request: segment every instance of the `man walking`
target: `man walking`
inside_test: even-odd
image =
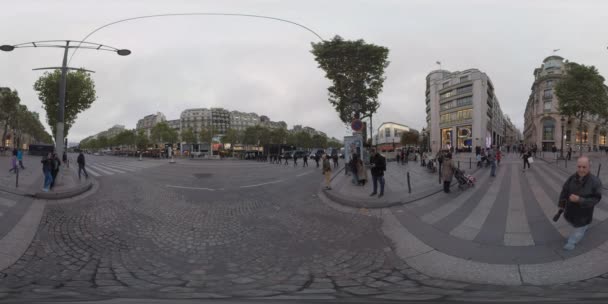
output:
[[[88,179],[88,173],[86,172],[85,165],[85,159],[84,155],[81,150],[77,158],[77,163],[79,168],[78,171],[79,181],[81,178],[81,171],[84,172],[85,178]]]
[[[384,172],[386,169],[386,162],[385,158],[381,155],[373,148],[370,159],[372,177],[373,183],[373,191],[369,196],[373,196],[377,194],[378,182],[380,182],[380,193],[378,196],[380,199],[384,194],[384,189],[385,183],[384,176]]]
[[[571,160],[572,151],[572,147],[568,147],[567,156],[567,160]]]
[[[308,167],[308,157],[309,156],[305,155],[303,157],[303,167]]]
[[[25,168],[23,164],[23,153],[22,149],[18,149],[17,154],[17,159],[19,163],[19,165],[21,169],[25,169]]]
[[[339,167],[339,163],[338,154],[336,153],[337,154],[333,154],[332,159],[333,159],[334,167],[334,168],[338,168]]]
[[[573,175],[569,177],[563,186],[559,199],[559,210],[564,212],[564,218],[575,228],[569,237],[563,248],[565,250],[573,250],[578,242],[583,238],[592,221],[594,208],[597,203],[602,199],[602,185],[599,178],[590,174],[590,167],[591,163],[588,157],[582,156],[577,161],[577,172]]]
[[[47,154],[49,155],[44,156],[42,160],[41,161],[43,168],[43,173],[45,178],[44,181],[44,185],[43,190],[44,192],[48,192],[51,184],[53,182],[52,171],[52,167],[53,167],[52,163],[53,161],[51,152]]]
[[[526,163],[528,167],[529,170],[530,168],[529,158],[531,157],[531,153],[529,150],[525,149],[523,150],[522,151],[522,156],[521,156],[523,160],[523,172],[525,172],[526,167]]]
[[[488,161],[490,162],[491,166],[491,177],[495,177],[496,175],[496,165],[497,167],[496,153],[494,149],[495,146],[491,146],[493,147],[488,151]]]
[[[293,158],[294,164],[293,166],[296,167],[297,165],[297,156],[294,152]]]

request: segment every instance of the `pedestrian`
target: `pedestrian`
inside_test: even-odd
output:
[[[25,169],[25,168],[23,164],[23,152],[21,148],[19,150],[18,148],[17,155],[17,159],[19,163],[19,165],[21,169]]]
[[[361,158],[357,158],[355,165],[358,184],[359,185],[364,187],[368,179],[366,167]]]
[[[81,171],[84,172],[85,178],[88,179],[88,173],[86,172],[85,165],[85,159],[84,155],[81,150],[77,158],[77,162],[79,169],[78,168],[78,173],[79,181],[81,178]]]
[[[62,159],[64,166],[68,167],[69,169],[69,164],[68,160],[67,153],[65,150],[63,153]]]
[[[443,186],[444,192],[449,194],[450,190],[450,186],[452,179],[453,174],[454,176],[454,171],[452,159],[452,155],[451,153],[447,153],[443,162],[443,166],[441,174],[442,174]]]
[[[572,151],[572,147],[568,147],[567,156],[567,160],[571,160]],[[608,152],[608,148],[606,151]]]
[[[317,152],[314,157],[316,162],[316,167],[319,168],[319,164],[320,156]]]
[[[51,171],[52,179],[50,187],[51,191],[54,188],[55,182],[57,178],[57,175],[59,171],[60,165],[60,161],[56,153],[53,153],[51,157],[51,161],[52,169]]]
[[[297,156],[294,152],[293,158],[294,164],[293,166],[296,167],[297,165]]]
[[[590,167],[591,163],[588,157],[582,156],[577,159],[577,169],[576,173],[569,177],[563,186],[559,199],[559,207],[564,214],[564,218],[575,228],[568,238],[566,243],[562,249],[573,250],[578,242],[584,237],[585,233],[591,224],[595,205],[602,199],[602,183],[598,177],[590,174]]]
[[[526,166],[527,163],[528,169],[530,169],[530,165],[529,158],[531,158],[531,153],[529,150],[525,149],[522,151],[523,167],[523,172],[525,172]]]
[[[328,156],[326,155],[328,154],[324,154],[323,157],[323,161],[322,166],[323,164],[322,171],[322,172],[325,178],[325,189],[327,190],[331,190],[330,183],[331,173],[332,171]]]
[[[288,153],[287,152],[284,156],[285,163],[284,164],[285,166],[288,165],[288,158],[290,158]]]
[[[308,167],[308,157],[309,156],[305,155],[303,157],[303,167]]]
[[[400,155],[398,152],[396,155],[396,161],[398,165],[400,162]]]
[[[333,162],[334,164],[334,168],[338,168],[339,167],[339,163],[338,154],[336,153],[332,155]]]
[[[385,158],[374,149],[372,149],[372,155],[370,158],[371,169],[373,184],[373,191],[370,196],[376,195],[379,181],[380,185],[380,192],[378,196],[380,199],[384,194],[385,179],[384,178],[384,171],[386,171],[386,162]]]
[[[351,183],[354,185],[358,185],[358,174],[357,169],[358,155],[355,153],[353,153],[351,158],[348,164],[349,171],[352,173],[351,179]]]
[[[497,165],[500,165],[501,157],[502,159],[502,154],[499,148],[496,152],[496,157]]]
[[[494,146],[488,150],[488,161],[490,162],[491,166],[491,177],[495,177],[497,162],[496,153],[494,150]]]
[[[44,185],[43,190],[44,192],[48,192],[51,184],[53,182],[52,171],[52,155],[53,154],[49,153],[48,154],[44,156],[41,162],[43,167],[43,173],[45,178],[44,181]]]
[[[9,173],[12,172],[16,173],[18,172],[17,161],[17,157],[16,155],[12,155],[11,158],[11,169],[9,169]]]

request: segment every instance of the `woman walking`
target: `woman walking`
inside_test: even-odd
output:
[[[451,160],[452,155],[448,152],[445,157],[441,168],[441,173],[442,175],[444,192],[449,194],[450,190],[450,186],[454,172],[452,158]]]
[[[523,172],[525,172],[526,166],[527,163],[528,169],[530,169],[530,165],[529,158],[531,157],[531,153],[530,150],[526,149],[525,148],[522,154],[523,164]]]
[[[358,185],[364,186],[368,178],[367,177],[367,171],[365,166],[363,162],[360,158],[357,158],[357,162],[355,164],[356,168],[356,172],[358,180]]]
[[[325,182],[326,186],[325,189],[330,190],[331,190],[330,183],[331,173],[332,171],[329,159],[326,153],[323,155],[322,166],[322,172],[325,177]]]

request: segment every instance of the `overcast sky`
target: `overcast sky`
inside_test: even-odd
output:
[[[490,75],[504,113],[510,116],[518,128],[522,129],[524,108],[533,80],[533,70],[555,49],[560,49],[557,54],[570,60],[597,67],[602,75],[608,76],[608,1],[439,1],[372,0],[364,1],[287,1],[265,0],[230,1],[133,1],[66,1],[0,0],[0,44],[12,44],[40,40],[65,39],[80,40],[97,27],[119,19],[152,14],[205,12],[255,14],[283,18],[306,25],[328,40],[337,34],[347,39],[360,39],[390,48],[389,63],[379,111],[374,117],[374,126],[384,121],[399,122],[420,130],[425,124],[425,75],[437,68],[436,61],[442,61],[444,69],[453,71],[477,68]],[[338,138],[346,135],[346,129],[327,100],[328,81],[310,53],[311,43],[318,41],[316,36],[294,25],[270,20],[239,17],[196,16],[192,17],[167,17],[132,21],[107,27],[90,37],[89,41],[132,50],[132,56],[122,57],[112,53],[87,50],[78,51],[69,65],[93,70],[98,99],[90,109],[80,114],[68,137],[73,142],[118,124],[131,128],[145,115],[160,111],[170,119],[177,119],[183,109],[197,107],[221,107],[266,115],[275,121],[285,120],[290,128],[295,124],[308,125]],[[61,65],[61,49],[42,49],[18,49],[11,53],[0,53],[0,85],[18,90],[24,104],[46,117],[32,85],[42,73],[31,69]]]

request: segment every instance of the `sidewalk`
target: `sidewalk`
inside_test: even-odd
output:
[[[608,156],[603,152],[584,152],[582,156],[587,156],[591,160],[590,173],[599,177],[603,184],[603,188],[608,190]],[[569,174],[574,174],[576,171],[576,163],[579,153],[573,153],[570,160],[556,159],[551,152],[545,152],[544,155],[539,155],[540,158],[548,163]],[[555,154],[559,159],[559,152]],[[597,174],[599,169],[599,175]]]
[[[394,162],[387,162],[387,169],[385,172],[385,195],[381,198],[369,196],[373,191],[373,185],[371,173],[368,168],[368,182],[363,186],[353,185],[351,181],[352,177],[344,174],[343,167],[341,172],[334,177],[331,183],[332,190],[323,190],[326,196],[334,201],[351,207],[362,208],[384,208],[412,202],[430,196],[443,190],[443,183],[439,181],[439,172],[431,173],[426,168],[421,166],[419,162],[410,161],[404,165]],[[472,169],[469,169],[468,159],[467,162],[461,161],[460,168],[467,174],[472,174],[477,170],[475,162],[471,164]],[[452,184],[452,191],[458,191],[456,186],[457,182],[453,177]],[[408,171],[410,175],[410,180],[411,194],[407,183],[407,175]],[[458,160],[454,160],[455,166],[458,166]]]
[[[68,168],[63,165],[60,168],[53,190],[46,192],[42,192],[44,180],[41,161],[42,157],[36,156],[24,155],[23,159],[24,169],[19,169],[19,175],[18,188],[16,182],[17,174],[8,172],[11,167],[11,156],[0,156],[0,191],[23,196],[29,196],[41,199],[61,199],[73,197],[86,191],[92,187],[92,180],[85,180],[79,181],[77,175],[77,168]],[[70,161],[73,167],[76,162]]]
[[[8,154],[4,156],[0,156],[0,191],[6,192],[19,195],[33,195],[37,190],[41,189],[44,180],[41,168],[41,156],[35,156],[23,155],[23,164],[26,169],[19,169],[19,173],[18,188],[16,184],[17,177],[15,173],[7,172],[12,168],[11,158]]]

